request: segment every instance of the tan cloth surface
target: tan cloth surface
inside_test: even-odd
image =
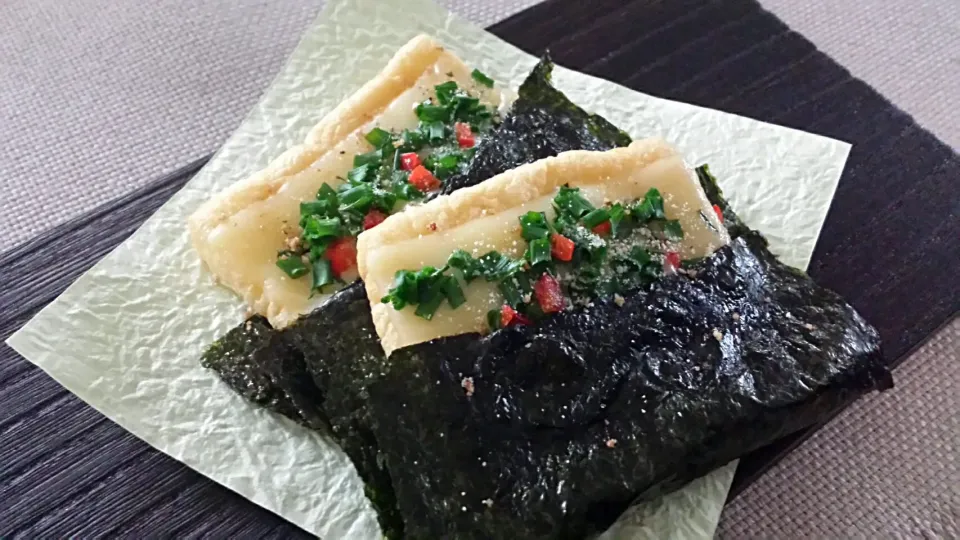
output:
[[[216,149],[253,105],[320,6],[320,0],[209,0],[201,3],[184,0],[144,2],[137,0],[8,0],[0,3],[0,176],[5,190],[0,202],[0,251],[22,242],[41,231],[110,200]],[[897,389],[859,402],[807,442],[735,501],[725,512],[719,535],[728,538],[960,538],[960,481],[956,465],[960,398],[960,324],[956,321],[896,370]],[[866,0],[859,2],[812,3],[801,0],[761,0],[762,4],[885,95],[953,147],[960,147],[960,10],[957,0]],[[444,0],[444,5],[485,26],[533,4],[537,0]]]

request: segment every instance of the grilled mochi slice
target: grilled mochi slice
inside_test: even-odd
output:
[[[277,266],[278,253],[289,248],[291,240],[299,234],[300,202],[314,200],[324,183],[336,189],[354,166],[353,157],[375,149],[364,136],[376,127],[393,132],[418,128],[417,104],[436,97],[435,86],[450,81],[480,100],[480,104],[495,110],[506,105],[509,100],[498,87],[489,87],[473,79],[470,68],[427,36],[418,36],[401,48],[380,73],[323,118],[309,133],[305,141],[282,154],[263,170],[231,186],[202,205],[188,220],[191,241],[206,266],[218,282],[238,293],[254,312],[264,316],[276,327],[283,327],[322,303],[338,287],[326,286],[322,294],[313,294],[310,275],[295,280]],[[358,276],[355,268],[340,275],[342,283],[350,283]]]
[[[358,243],[358,267],[370,300],[373,321],[385,352],[436,338],[486,330],[488,326],[488,311],[502,307],[504,301],[495,284],[480,278],[466,283],[460,280],[466,301],[456,309],[443,302],[429,321],[416,315],[413,308],[396,309],[392,304],[380,301],[391,289],[398,271],[443,267],[451,253],[460,248],[477,258],[493,250],[517,259],[523,256],[528,244],[521,237],[520,217],[530,211],[544,212],[549,221],[555,217],[553,200],[563,186],[579,189],[579,193],[597,208],[613,202],[629,203],[643,199],[654,187],[662,194],[665,220],[677,220],[684,233],[673,248],[681,259],[704,257],[729,242],[729,237],[692,172],[675,149],[660,139],[644,139],[625,147],[604,152],[572,151],[516,168],[481,183],[389,217],[381,226],[361,234]]]

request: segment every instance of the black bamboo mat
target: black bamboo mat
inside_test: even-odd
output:
[[[960,160],[952,150],[752,0],[550,0],[491,27],[496,34],[536,55],[548,47],[558,63],[655,95],[723,110],[844,140],[854,145],[810,267],[813,278],[844,295],[882,332],[887,360],[894,365],[960,309],[956,270],[960,255]],[[305,533],[147,446],[78,400],[3,344],[0,348],[0,536],[50,537],[55,536],[297,537]],[[76,278],[130,234],[201,167],[207,157],[0,256],[0,338],[5,339]],[[744,458],[738,471],[732,497],[810,433],[802,433]]]

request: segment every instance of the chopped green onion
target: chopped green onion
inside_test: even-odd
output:
[[[465,281],[469,283],[481,275],[482,271],[479,262],[475,259],[467,252],[461,249],[457,249],[448,257],[447,265],[460,271]]]
[[[332,204],[325,200],[317,200],[313,201],[304,201],[300,203],[300,213],[302,218],[314,215],[322,217],[328,217],[332,215],[336,215],[337,204],[335,200]]]
[[[549,238],[538,238],[530,241],[527,253],[527,257],[531,264],[534,265],[552,260],[551,253],[551,244]]]
[[[594,209],[593,205],[579,193],[579,189],[566,186],[561,186],[558,193],[555,197],[553,202],[559,214],[565,217],[570,217],[573,221],[577,220]]]
[[[304,221],[303,229],[304,227],[303,235],[306,240],[310,242],[320,241],[325,238],[341,236],[341,220],[338,218],[321,218],[317,216],[308,216]]]
[[[340,192],[339,196],[340,200],[340,211],[343,212],[354,210],[365,213],[374,201],[374,191],[371,185],[367,184],[361,184],[352,186],[345,184],[349,188]]]
[[[664,207],[664,203],[661,193],[655,188],[651,188],[645,195],[642,202],[632,209],[632,213],[635,218],[642,223],[654,219],[665,219]]]
[[[525,240],[530,241],[549,237],[549,226],[545,214],[541,212],[530,211],[519,218],[521,226],[521,235]]]
[[[427,320],[430,320],[445,298],[445,293],[441,282],[443,278],[441,272],[431,267],[425,267],[416,275],[417,286],[418,304],[415,314]]]
[[[406,270],[401,270],[396,272],[393,284],[387,295],[382,298],[381,302],[390,302],[395,310],[402,310],[406,305],[416,303],[418,299],[418,292],[417,273]]]
[[[478,69],[474,69],[471,74],[471,77],[480,84],[489,88],[492,88],[494,85],[494,80],[479,70]]]
[[[334,278],[330,261],[324,258],[313,261],[312,272],[313,272],[311,290],[318,292],[322,292],[323,287],[334,282]]]
[[[465,303],[466,299],[463,291],[455,277],[451,276],[445,276],[442,282],[442,286],[445,297],[452,308],[456,308]]]
[[[347,180],[353,184],[368,182],[374,180],[376,175],[376,169],[370,164],[364,164],[350,170],[347,174]]]
[[[442,142],[446,137],[446,127],[443,121],[434,121],[430,122],[421,122],[421,130],[425,139],[433,143]]]
[[[492,309],[488,311],[486,316],[488,325],[492,331],[500,329],[501,323],[502,312],[502,308],[498,309]]]
[[[427,142],[426,136],[420,130],[410,130],[406,129],[401,133],[402,150],[409,152],[419,151]]]
[[[523,302],[523,296],[517,283],[513,278],[508,278],[498,283],[498,289],[504,297],[505,303],[513,307],[515,307]]]
[[[393,137],[390,132],[389,132],[378,127],[372,130],[365,135],[365,139],[373,146],[378,149],[388,146],[393,142]]]
[[[603,208],[599,208],[590,212],[583,217],[583,223],[588,228],[592,228],[608,220],[610,216],[609,211]]]
[[[382,153],[380,149],[369,152],[355,155],[353,161],[353,167],[359,167],[367,165],[372,166],[379,166],[382,159]]]
[[[301,277],[310,272],[310,268],[305,264],[300,256],[295,254],[287,253],[279,257],[275,264],[291,278],[296,279]]]
[[[438,122],[443,123],[450,121],[451,117],[451,110],[444,106],[434,105],[428,102],[424,102],[417,105],[415,111],[419,120],[426,123]]]
[[[333,203],[334,207],[337,203],[337,192],[328,184],[324,183],[319,189],[316,197],[318,201],[324,201]]]
[[[626,217],[626,211],[622,204],[616,203],[609,208],[609,218],[611,225],[611,235],[616,238],[620,230],[621,230],[620,225]]]
[[[479,258],[478,263],[487,281],[500,281],[510,276],[520,270],[524,263],[522,260],[515,260],[505,256],[496,251],[492,251]]]
[[[443,106],[448,105],[458,90],[458,84],[454,81],[449,81],[435,86],[438,103]]]
[[[486,110],[480,103],[478,98],[466,96],[456,96],[452,103],[453,110],[452,113],[453,118],[461,121],[470,122],[489,113]]]
[[[663,226],[663,231],[666,238],[672,241],[678,241],[683,239],[684,233],[680,224],[679,220],[667,220]]]
[[[433,172],[433,174],[442,180],[447,178],[456,172],[457,168],[462,156],[458,151],[441,155],[432,155],[427,157],[424,161],[424,166]]]

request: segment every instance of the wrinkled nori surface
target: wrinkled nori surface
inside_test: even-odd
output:
[[[878,334],[841,298],[776,260],[759,234],[748,231],[698,266],[696,277],[676,273],[629,295],[621,308],[610,300],[596,301],[592,307],[564,311],[533,326],[510,327],[487,336],[468,334],[444,338],[394,351],[387,374],[369,387],[372,433],[381,444],[408,538],[577,538],[606,529],[632,502],[650,499],[675,489],[734,458],[823,419],[840,405],[869,390],[889,388],[892,382],[880,359]],[[474,394],[468,397],[461,384],[465,377],[473,378]]]
[[[315,428],[326,427],[356,465],[388,538],[575,538],[604,529],[630,504],[668,492],[740,455],[821,420],[845,402],[871,389],[889,387],[891,378],[880,362],[878,335],[841,298],[776,260],[760,235],[749,230],[729,207],[711,175],[698,175],[709,199],[723,210],[725,225],[736,240],[699,265],[695,278],[679,273],[629,295],[621,308],[607,301],[556,315],[532,327],[513,327],[484,337],[474,334],[445,338],[399,350],[386,363],[375,334],[363,285],[356,283],[335,294],[325,305],[279,333],[258,316],[230,332],[208,351],[203,360],[233,388],[252,401]],[[545,62],[528,79],[512,112],[492,139],[479,148],[470,172],[447,182],[447,189],[462,188],[528,161],[578,148],[605,149],[629,143],[629,137],[605,121],[582,112],[548,84],[550,65]],[[473,379],[475,393],[468,398],[461,384],[466,376]]]
[[[215,370],[233,390],[254,403],[313,428],[326,428],[354,462],[366,485],[367,494],[378,511],[381,527],[389,538],[403,537],[403,523],[398,514],[390,478],[378,457],[378,447],[363,419],[366,382],[380,373],[383,353],[376,335],[363,285],[358,281],[335,294],[319,308],[282,331],[273,330],[264,318],[257,316],[233,329],[211,346],[203,356],[202,365]],[[473,185],[517,166],[569,150],[607,150],[630,143],[629,136],[599,116],[587,114],[549,84],[553,64],[545,56],[520,87],[517,100],[493,135],[482,142],[469,169],[445,182],[443,193]]]
[[[571,150],[607,150],[631,143],[629,136],[601,117],[587,113],[571,102],[565,95],[549,83],[553,65],[546,54],[519,88],[517,100],[494,134],[481,143],[468,170],[447,180],[443,188],[444,194],[470,186],[520,165]],[[202,365],[216,371],[229,386],[250,401],[312,427],[316,427],[317,417],[311,405],[311,391],[308,375],[288,349],[286,335],[278,338],[264,317],[256,316],[250,319],[251,324],[242,323],[214,343],[204,355]],[[353,291],[336,296],[303,319],[329,317],[329,311],[338,303],[366,300],[362,284],[358,281],[345,288]],[[366,340],[351,336],[334,336],[352,341],[356,356],[381,350],[378,341]],[[367,313],[363,335],[371,334],[374,328]],[[277,385],[281,378],[292,384]]]

